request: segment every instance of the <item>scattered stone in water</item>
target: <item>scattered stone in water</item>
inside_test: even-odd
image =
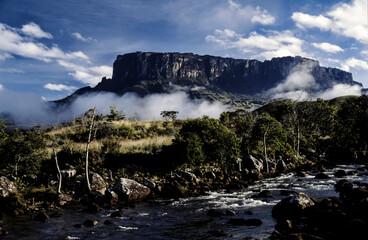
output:
[[[110,214],[110,217],[123,217],[123,213],[120,209],[119,211],[114,212]]]
[[[305,172],[301,171],[297,171],[296,174],[296,176],[301,177],[306,177],[307,175]]]
[[[109,220],[108,220],[104,221],[105,226],[106,225],[110,225],[114,223],[113,222]]]
[[[331,178],[326,174],[321,172],[319,173],[314,177],[317,179],[326,179]]]
[[[244,212],[244,214],[249,215],[253,215],[253,212],[248,210]]]
[[[211,217],[219,217],[224,216],[224,213],[218,210],[214,209],[209,209],[211,210],[207,211],[207,215]]]
[[[4,236],[8,235],[8,231],[7,231],[1,227],[0,228],[0,236]]]
[[[77,228],[82,228],[83,224],[75,224],[74,227]]]
[[[296,192],[292,190],[280,190],[280,195],[287,196],[291,195],[296,194]]]
[[[230,219],[227,223],[233,225],[239,226],[243,226],[246,225],[246,220],[243,218],[232,218],[234,219]]]
[[[259,219],[246,219],[245,221],[245,225],[248,226],[259,226],[263,224],[263,222]]]
[[[98,221],[96,220],[87,219],[89,220],[85,220],[84,225],[88,227],[95,226],[98,224]]]
[[[347,173],[343,170],[337,170],[334,174],[335,177],[339,178],[347,176]]]
[[[260,192],[257,196],[259,198],[272,198],[272,196],[271,191],[267,190],[264,190]]]
[[[34,218],[34,220],[44,222],[49,221],[50,217],[47,215],[45,211],[41,211],[43,212],[39,212]]]
[[[221,230],[216,230],[212,231],[209,231],[210,234],[216,237],[224,237],[228,235],[225,231]]]
[[[86,211],[90,213],[97,213],[102,209],[95,203],[90,204],[87,208]]]
[[[226,210],[226,216],[232,216],[236,215],[236,212],[232,210]]]
[[[63,214],[57,211],[54,211],[56,212],[52,212],[49,216],[51,217],[49,218],[54,218],[61,217]]]
[[[277,204],[273,207],[272,212],[272,216],[277,219],[288,219],[292,217],[296,217],[300,215],[303,210],[307,208],[315,205],[315,201],[313,200],[307,195],[303,193],[298,193],[300,194],[295,194],[287,197],[283,199]]]

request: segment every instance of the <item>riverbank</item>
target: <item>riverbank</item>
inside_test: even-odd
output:
[[[29,234],[40,234],[48,239],[64,239],[68,236],[77,237],[81,239],[97,239],[102,236],[108,239],[117,239],[125,236],[130,239],[151,239],[148,235],[156,236],[152,239],[182,239],[189,235],[193,239],[201,239],[205,236],[211,238],[218,234],[217,230],[222,230],[226,235],[226,239],[243,239],[248,236],[265,238],[271,235],[276,222],[271,216],[272,207],[289,193],[296,192],[306,192],[309,196],[318,197],[337,196],[333,186],[339,179],[333,175],[338,169],[325,171],[329,179],[321,179],[315,178],[320,171],[309,171],[305,177],[299,177],[300,173],[295,172],[284,174],[276,178],[269,178],[259,181],[245,189],[232,191],[226,190],[215,192],[210,191],[199,197],[180,198],[179,200],[169,199],[139,201],[134,204],[117,206],[110,208],[102,208],[98,213],[83,212],[84,208],[68,209],[64,208],[57,212],[60,216],[52,211],[46,211],[50,218],[48,222],[38,222],[33,219],[35,215],[26,215],[14,218],[10,222],[5,220],[1,226],[9,232],[8,239],[21,239],[23,238],[12,238],[17,225],[23,228],[30,225],[37,229],[30,230]],[[227,223],[232,219],[258,219],[262,221],[262,225],[249,227],[234,225]],[[347,180],[361,181],[365,177],[357,176],[363,172],[358,170],[356,174],[346,176]],[[223,215],[216,217],[207,216],[207,212],[212,209],[220,211]],[[97,225],[92,227],[85,227],[84,223],[87,219],[98,221]],[[226,210],[234,211],[234,216],[226,215]],[[352,168],[344,168],[346,172],[357,171]],[[105,221],[111,221],[112,225],[104,225]],[[51,234],[50,230],[55,231],[55,235]],[[269,191],[268,196],[263,195]],[[121,216],[117,213],[121,210]],[[168,236],[164,237],[166,231]],[[244,235],[244,231],[249,235]],[[15,223],[14,227],[10,226]],[[132,237],[137,234],[136,238]]]

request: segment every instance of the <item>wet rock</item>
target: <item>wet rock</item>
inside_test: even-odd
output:
[[[230,219],[227,223],[231,225],[242,226],[246,225],[246,219],[242,218],[232,218],[234,219]]]
[[[301,177],[306,177],[307,175],[305,172],[301,171],[297,171],[296,174],[296,176]]]
[[[123,211],[121,210],[114,212],[110,214],[110,217],[115,217],[113,218],[118,217],[123,217]]]
[[[69,203],[73,201],[73,199],[70,195],[64,194],[59,194],[58,197],[58,202],[60,206],[62,206]]]
[[[319,173],[314,177],[317,179],[326,179],[331,178],[326,174],[321,172]]]
[[[115,192],[119,197],[119,199],[124,200],[132,201],[139,200],[146,198],[150,193],[150,189],[143,185],[133,180],[125,178],[119,178],[111,190]]]
[[[34,220],[44,222],[49,221],[50,217],[47,215],[45,211],[44,211],[37,213],[35,217],[34,216]]]
[[[225,212],[226,216],[232,216],[236,215],[236,212],[232,210],[226,210],[226,214]]]
[[[276,169],[278,172],[282,172],[282,173],[287,171],[287,167],[286,163],[282,160],[281,159],[277,161]]]
[[[212,171],[207,171],[204,175],[205,178],[210,179],[216,179],[216,174]]]
[[[106,225],[112,225],[113,223],[113,222],[109,220],[105,220],[104,223]]]
[[[280,195],[287,196],[295,194],[296,194],[298,193],[292,190],[288,190],[282,189],[284,190],[280,190]]]
[[[210,231],[208,233],[216,237],[224,237],[228,235],[225,231],[218,229],[220,230],[216,230]]]
[[[77,228],[82,228],[83,224],[75,224],[74,227]]]
[[[1,227],[0,228],[0,236],[4,236],[8,235],[8,231],[7,231]]]
[[[245,225],[248,226],[259,226],[263,224],[263,222],[259,219],[255,219],[256,218],[252,219],[246,219],[245,221]]]
[[[173,183],[165,183],[163,187],[161,192],[162,196],[166,197],[167,198],[172,198],[176,199],[179,198],[183,198],[187,196],[187,192],[182,188],[180,184],[176,182],[171,182]]]
[[[263,163],[263,161],[259,160],[251,155],[247,155],[243,160],[243,164],[244,168],[249,170],[250,171],[255,170],[259,173],[262,172],[263,168],[264,168]]]
[[[105,194],[106,188],[107,186],[105,181],[99,174],[95,173],[93,173],[91,177],[91,188],[92,192],[97,192],[102,194],[103,195]]]
[[[17,190],[15,184],[4,176],[1,176],[0,179],[0,196],[1,198],[5,198],[9,197],[11,193],[13,193]]]
[[[96,213],[100,212],[101,209],[100,206],[99,207],[96,203],[93,203],[89,204],[87,208],[86,207],[85,211],[91,213]]]
[[[273,197],[271,191],[267,190],[265,190],[261,191],[258,195],[255,196],[258,198],[271,198]]]
[[[277,204],[273,207],[272,211],[272,215],[275,219],[279,220],[280,219],[291,219],[297,217],[299,217],[304,209],[308,208],[315,205],[315,202],[307,195],[303,193],[298,193],[300,194],[295,194],[287,197],[283,199]]]
[[[48,216],[51,218],[57,218],[62,216],[63,214],[57,211],[53,212]]]
[[[90,227],[95,226],[99,223],[98,222],[97,220],[88,219],[86,220],[85,220],[83,225],[87,227]]]
[[[293,228],[293,224],[291,220],[287,219],[281,219],[283,220],[279,220],[275,226],[275,230],[279,232],[279,233],[290,232]]]
[[[119,198],[117,194],[113,191],[111,189],[107,189],[105,192],[105,198],[106,202],[111,203],[109,204],[114,204],[118,202],[119,202]]]
[[[187,171],[181,171],[180,170],[179,175],[184,178],[187,182],[192,183],[198,184],[199,181],[195,175],[195,174],[192,173]]]
[[[347,176],[347,173],[343,170],[337,170],[334,174],[335,177],[339,178]]]
[[[155,189],[156,185],[155,182],[152,181],[147,178],[145,178],[143,182],[143,185],[149,188],[151,191]]]
[[[214,209],[211,209],[207,211],[207,216],[214,217],[220,217],[225,215],[224,213],[218,210]]]

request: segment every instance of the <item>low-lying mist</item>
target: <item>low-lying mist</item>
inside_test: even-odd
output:
[[[320,86],[316,81],[312,74],[312,71],[316,64],[311,63],[309,64],[296,65],[291,71],[284,81],[278,83],[275,87],[268,90],[263,93],[266,98],[273,99],[284,98],[296,100],[314,100],[320,98],[327,100],[341,96],[352,95],[362,95],[362,87],[358,85],[352,85],[339,83],[333,84],[330,88],[322,90]]]
[[[41,124],[50,124],[72,120],[73,118],[82,116],[89,109],[96,107],[98,113],[105,115],[110,113],[110,106],[115,105],[117,110],[121,111],[130,119],[146,120],[163,119],[160,115],[161,111],[170,110],[179,112],[178,119],[201,117],[205,115],[216,118],[223,112],[229,110],[229,106],[223,104],[219,102],[211,102],[204,100],[192,100],[185,92],[177,92],[169,94],[151,94],[144,97],[140,97],[133,93],[127,93],[122,96],[119,96],[113,93],[99,93],[84,95],[77,98],[67,107],[57,108],[54,103],[45,101],[39,96],[32,94],[23,94],[11,92],[4,90],[0,92],[0,114],[7,114],[11,116],[16,125],[22,125],[31,126]]]

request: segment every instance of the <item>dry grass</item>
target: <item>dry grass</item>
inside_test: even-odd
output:
[[[145,153],[152,152],[152,149],[156,148],[160,148],[163,146],[171,145],[172,141],[175,138],[172,136],[159,136],[155,137],[147,138],[136,140],[129,140],[121,141],[120,144],[120,152],[123,153],[134,153],[141,152]]]

